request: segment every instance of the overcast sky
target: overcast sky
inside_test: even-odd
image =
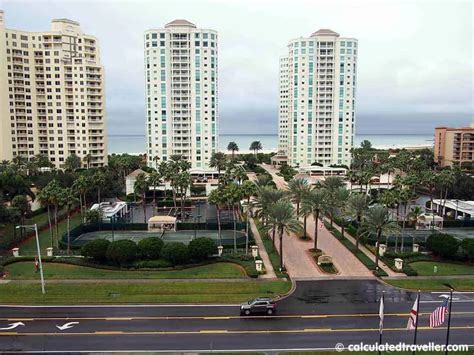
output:
[[[308,35],[321,28],[329,28],[346,37],[353,37],[359,39],[358,94],[356,104],[358,133],[432,133],[432,127],[440,125],[466,125],[473,121],[473,1],[431,1],[427,0],[393,1],[376,0],[372,1],[303,0],[269,1],[258,0],[170,1],[20,1],[0,0],[0,9],[4,9],[7,27],[35,31],[49,30],[52,18],[68,18],[79,22],[84,32],[96,36],[100,43],[102,62],[105,67],[109,134],[144,134],[144,99],[143,32],[151,28],[160,28],[173,19],[184,18],[203,28],[210,28],[219,31],[219,112],[221,133],[276,133],[278,117],[278,58],[286,53],[286,45],[290,39]]]

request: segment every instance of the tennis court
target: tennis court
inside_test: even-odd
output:
[[[187,244],[195,237],[205,237],[213,239],[218,245],[218,231],[210,230],[185,230],[181,231],[167,231],[161,234],[155,232],[139,231],[113,231],[97,231],[83,234],[70,243],[74,246],[80,247],[95,239],[105,239],[110,241],[114,241],[126,239],[132,240],[137,243],[141,240],[148,237],[159,237],[165,242],[180,242]],[[234,234],[233,230],[221,230],[222,245],[234,245]],[[236,234],[237,244],[245,244],[245,233],[237,230]]]

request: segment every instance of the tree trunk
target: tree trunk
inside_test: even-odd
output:
[[[220,205],[216,204],[217,212],[218,231],[218,237],[220,244],[218,245],[222,245],[221,232],[221,228],[220,215],[220,211],[219,206]]]
[[[146,209],[145,198],[146,197],[145,193],[143,193],[142,198],[142,204],[144,216],[144,223],[147,223],[146,213]]]
[[[83,209],[82,200],[82,194],[79,194],[80,207],[81,221],[84,219]]]
[[[356,249],[359,249],[360,237],[360,233],[359,233],[361,221],[361,217],[359,214],[357,217],[358,227],[357,225],[356,236]]]
[[[87,222],[86,221],[87,204],[86,197],[86,193],[84,193],[84,218],[83,223]]]
[[[380,240],[381,234],[381,230],[379,230],[377,231],[377,235],[376,244],[377,242],[376,249],[375,267],[375,270],[378,270],[379,254]]]
[[[303,224],[304,231],[303,229],[303,238],[306,239],[307,235],[307,230],[306,232],[307,226],[307,216],[305,213],[304,217]]]
[[[154,185],[153,192],[153,210],[155,214],[156,212],[156,188]]]
[[[398,226],[399,218],[399,214],[400,206],[397,202],[397,211],[396,220]],[[398,248],[398,236],[395,236],[395,253],[397,252]],[[387,241],[388,241],[388,235],[387,237]],[[387,247],[388,247],[388,243],[387,242]]]
[[[59,228],[57,219],[58,215],[58,205],[55,205],[54,217],[55,221],[56,237],[56,246],[59,247]]]
[[[404,248],[404,235],[405,231],[406,217],[406,213],[408,205],[408,203],[405,203],[404,208],[404,212],[402,224],[402,228],[401,245],[401,251],[403,254]]]
[[[272,233],[272,240],[274,247],[275,245],[276,230],[277,229],[273,228]]]
[[[279,233],[280,245],[279,244],[280,256],[280,270],[282,271],[284,270],[283,261],[283,231],[282,229]]]
[[[50,210],[50,206],[48,203],[47,207],[48,219],[50,232],[51,242],[51,246],[53,249],[54,245],[54,232],[52,226],[51,215]]]
[[[341,234],[344,239],[345,236],[345,225],[343,222],[341,225]]]
[[[319,210],[315,213],[314,217],[315,221],[314,234],[314,247],[315,251],[317,250],[318,238],[318,228],[319,214]]]
[[[70,252],[70,213],[68,208],[67,215],[67,253],[69,256]]]
[[[233,227],[234,247],[234,253],[238,252],[237,251],[236,231],[236,223],[235,208],[235,204],[232,205],[233,217]]]
[[[296,204],[296,215],[299,216],[300,210],[300,204],[299,200]]]
[[[98,188],[98,203],[100,206],[101,199],[101,195],[100,188]]]

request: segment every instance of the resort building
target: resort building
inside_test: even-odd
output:
[[[168,160],[172,155],[180,155],[191,162],[192,168],[207,169],[211,155],[218,150],[218,39],[216,30],[199,29],[193,24],[185,20],[174,20],[161,29],[147,30],[144,35],[145,79],[147,150],[148,165],[155,167],[157,163]]]
[[[61,168],[69,155],[74,154],[81,158],[84,166],[98,167],[107,164],[107,146],[104,77],[104,69],[100,62],[98,40],[94,37],[83,33],[78,22],[65,19],[52,20],[51,31],[29,32],[5,28],[4,13],[0,10],[0,160],[11,160],[16,157],[23,157],[29,159],[38,154],[46,155],[57,168]]]
[[[307,165],[317,162],[327,166],[334,164],[342,164],[349,165],[351,161],[351,149],[353,144],[355,121],[355,105],[357,74],[357,40],[352,38],[343,38],[337,33],[327,29],[322,29],[307,37],[301,37],[290,41],[288,45],[288,54],[280,59],[280,73],[279,136],[279,156],[286,157],[287,163],[293,166]]]
[[[434,147],[434,160],[442,167],[451,166],[454,164],[466,165],[473,164],[474,160],[474,123],[469,126],[471,127],[456,128],[439,127],[435,128]]]

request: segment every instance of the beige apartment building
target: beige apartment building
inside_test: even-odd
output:
[[[104,79],[104,69],[100,62],[99,48],[97,39],[82,32],[79,23],[66,19],[52,20],[51,31],[30,32],[5,28],[4,13],[0,10],[0,160],[10,160],[18,156],[30,159],[36,154],[45,154],[57,168],[61,168],[69,155],[75,154],[81,158],[84,166],[98,167],[107,164],[107,147]]]
[[[435,128],[434,151],[434,159],[441,167],[450,166],[454,164],[459,164],[461,165],[474,162],[474,123],[469,126],[471,127],[455,128],[439,127]]]
[[[168,160],[172,155],[180,155],[192,163],[192,168],[208,170],[211,156],[218,148],[218,40],[217,31],[198,28],[194,24],[186,20],[179,19],[166,24],[162,29],[152,29],[145,32],[144,37],[145,81],[147,152],[148,165],[154,167],[157,163]]]
[[[287,47],[287,54],[280,58],[280,72],[279,89],[280,93],[279,108],[279,157],[293,166],[303,166],[318,162],[328,166],[332,164],[342,164],[349,165],[351,161],[351,151],[355,130],[355,112],[357,73],[358,41],[353,38],[344,38],[334,31],[327,29],[320,29],[308,37],[301,37],[291,40]]]

